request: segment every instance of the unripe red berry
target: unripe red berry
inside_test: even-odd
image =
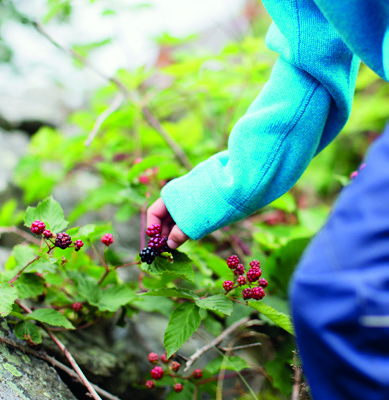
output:
[[[79,251],[81,247],[82,248],[84,245],[84,244],[81,240],[77,240],[74,242],[75,246],[75,251]]]
[[[261,300],[265,295],[265,293],[262,287],[256,287],[252,288],[252,298],[256,300]]]
[[[180,368],[180,363],[173,361],[170,366],[170,368],[173,370],[171,371],[177,372]]]
[[[148,361],[153,364],[159,363],[158,362],[158,355],[155,353],[149,353],[148,356]]]
[[[49,230],[45,230],[44,229],[43,234],[45,237],[45,238],[49,239],[49,238],[53,237],[53,235],[51,231]]]
[[[266,279],[262,278],[260,279],[259,279],[258,283],[261,287],[266,288],[268,285],[268,281]]]
[[[164,372],[162,368],[158,366],[155,366],[151,371],[151,377],[156,380],[159,380],[163,378],[164,374]]]
[[[249,267],[256,267],[260,268],[260,262],[258,260],[254,260],[252,261],[251,261],[249,265],[251,266]]]
[[[252,290],[249,288],[247,288],[242,291],[242,295],[244,300],[247,300],[252,298]]]
[[[76,303],[73,303],[72,307],[73,311],[78,312],[80,312],[82,310],[83,306],[83,304],[79,302],[74,302]]]
[[[162,228],[160,224],[154,224],[150,226],[146,229],[146,234],[150,237],[152,237],[156,235],[156,234],[160,234],[162,230]]]
[[[238,266],[239,262],[240,262],[238,257],[235,255],[231,255],[231,256],[227,258],[227,264],[229,268],[234,269]]]
[[[180,383],[178,383],[173,386],[174,391],[178,393],[182,391],[183,389],[183,385]]]
[[[228,292],[231,291],[234,285],[234,282],[228,280],[223,282],[223,287],[227,293]]]
[[[239,286],[241,286],[246,285],[247,281],[245,276],[242,275],[238,277],[237,282]]]
[[[167,360],[166,352],[164,355],[163,353],[160,357],[161,362],[165,363],[163,364],[168,364],[169,362],[168,358]]]
[[[155,386],[155,382],[151,380],[148,380],[145,385],[148,389],[153,389]]]
[[[102,236],[101,241],[104,245],[109,246],[114,242],[112,234],[108,233],[107,233]]]
[[[257,280],[261,276],[262,272],[259,267],[258,267],[255,266],[250,268],[246,275],[249,282],[253,282]]]
[[[238,275],[242,275],[246,272],[245,271],[243,264],[238,264],[238,265],[234,270],[234,274],[240,276]]]
[[[139,176],[139,182],[146,185],[147,184],[149,183],[150,179],[148,176]]]
[[[45,223],[39,220],[35,220],[31,225],[31,229],[32,233],[36,234],[38,235],[43,233],[45,229]]]
[[[193,378],[196,379],[201,379],[203,375],[203,373],[201,369],[195,369],[192,374]]]

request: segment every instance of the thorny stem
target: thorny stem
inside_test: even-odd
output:
[[[81,370],[71,354],[67,349],[62,343],[52,332],[45,324],[41,323],[42,328],[43,328],[64,354],[81,380],[91,395],[95,400],[102,400],[100,396],[96,392]],[[14,301],[25,311],[29,313],[33,312],[28,307],[18,300]]]
[[[12,284],[13,282],[17,280],[27,267],[29,266],[40,258],[40,256],[39,255],[34,258],[34,259],[30,261],[16,274],[14,278],[12,278],[9,282],[8,280],[8,284]]]

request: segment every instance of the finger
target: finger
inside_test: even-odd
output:
[[[176,224],[172,229],[168,238],[168,242],[167,243],[170,248],[174,250],[184,243],[189,237],[183,232],[181,230]]]
[[[163,198],[160,198],[154,202],[149,208],[147,211],[147,227],[148,227],[154,224],[162,224],[163,219],[168,215],[168,211],[162,199]]]

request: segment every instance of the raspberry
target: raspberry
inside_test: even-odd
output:
[[[183,389],[183,385],[180,383],[178,383],[173,386],[174,391],[178,393],[182,391]]]
[[[149,353],[148,356],[148,361],[153,364],[156,364],[158,361],[158,355],[155,353]]]
[[[163,238],[161,238],[160,234],[157,234],[152,237],[148,240],[147,247],[152,248],[154,251],[155,256],[159,255],[163,252],[164,252],[167,246],[167,237]]]
[[[262,278],[260,279],[259,279],[258,283],[262,288],[266,288],[268,285],[268,281],[266,279]]]
[[[152,225],[146,229],[146,234],[150,237],[152,237],[156,235],[156,234],[160,234],[162,230],[162,228],[160,224],[154,224]]]
[[[251,261],[249,265],[251,266],[249,267],[256,267],[260,268],[260,262],[258,260],[254,260],[252,261]]]
[[[49,230],[45,230],[44,229],[43,234],[45,237],[46,238],[48,239],[52,237],[53,235],[51,231]]]
[[[104,245],[109,246],[114,242],[112,234],[108,233],[107,233],[102,236],[101,241]]]
[[[243,264],[238,264],[238,265],[234,270],[234,274],[237,275],[242,275],[246,272],[245,271]]]
[[[247,282],[246,277],[241,275],[241,276],[238,277],[237,282],[239,286],[242,286],[246,284]]]
[[[147,176],[142,176],[144,175],[140,176],[139,177],[139,182],[146,185],[147,184],[150,182],[150,178]]]
[[[168,358],[167,360],[166,352],[160,356],[161,363],[162,361],[164,364],[168,364],[169,362]]]
[[[192,374],[193,378],[196,379],[201,379],[203,375],[203,373],[201,369],[195,369]]]
[[[74,302],[76,303],[73,303],[72,307],[73,311],[78,312],[80,312],[82,310],[83,306],[83,304],[79,302]]]
[[[39,220],[35,220],[31,225],[31,229],[32,233],[36,234],[38,235],[43,233],[45,229],[45,223]]]
[[[164,372],[162,368],[158,366],[155,367],[155,368],[151,370],[151,377],[156,380],[159,380],[163,378]]]
[[[155,382],[151,380],[148,380],[145,385],[148,389],[153,389],[155,386]]]
[[[238,257],[235,255],[231,255],[231,256],[227,258],[227,264],[229,268],[234,269],[238,266],[239,262],[240,262]]]
[[[252,290],[252,298],[256,300],[261,300],[265,295],[265,293],[262,287],[254,287]]]
[[[155,254],[153,249],[149,247],[145,247],[145,248],[141,250],[139,254],[142,262],[145,262],[150,265],[154,260],[155,258]]]
[[[55,246],[56,246],[62,249],[66,249],[70,245],[72,244],[72,240],[70,236],[66,233],[64,232],[60,232],[62,233],[58,233],[55,240]]]
[[[244,300],[247,300],[252,298],[252,290],[249,288],[247,288],[242,291],[242,295]]]
[[[173,361],[170,366],[170,368],[173,370],[171,371],[177,372],[180,368],[180,363]]]
[[[259,267],[258,267],[255,266],[250,268],[246,275],[249,282],[253,282],[255,281],[261,276],[262,272]]]
[[[82,246],[83,248],[84,243],[80,240],[77,240],[74,242],[75,246],[75,251],[79,251]]]
[[[228,280],[223,282],[223,288],[224,288],[226,292],[228,292],[232,290],[234,285],[234,282]]]

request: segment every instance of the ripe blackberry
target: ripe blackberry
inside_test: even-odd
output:
[[[155,386],[155,382],[151,380],[148,380],[145,385],[148,389],[153,389]]]
[[[45,229],[45,223],[39,220],[35,220],[31,225],[31,229],[32,233],[36,234],[38,235],[43,233]]]
[[[247,288],[242,291],[242,295],[244,300],[247,300],[252,298],[252,290],[249,288]]]
[[[102,236],[101,241],[104,245],[109,246],[114,242],[112,234],[108,233],[107,233]]]
[[[243,264],[238,264],[238,266],[233,270],[234,274],[240,276],[238,275],[242,275],[246,272],[245,271]]]
[[[254,287],[252,290],[252,298],[256,300],[261,300],[265,295],[265,293],[262,287]]]
[[[201,369],[195,369],[192,374],[193,378],[196,379],[201,379],[203,375],[203,373]]]
[[[162,368],[158,366],[155,366],[151,371],[151,378],[157,380],[159,380],[163,378],[164,374],[164,372]]]
[[[249,267],[256,267],[260,268],[260,262],[258,260],[254,260],[252,261],[251,261],[249,265],[251,266]]]
[[[242,286],[247,284],[247,281],[245,276],[242,275],[238,277],[237,282],[239,286]]]
[[[154,260],[155,258],[155,254],[153,249],[149,247],[145,247],[145,248],[141,250],[139,254],[142,262],[145,262],[150,265]]]
[[[170,366],[170,368],[173,370],[171,371],[177,372],[180,368],[180,363],[173,361]]]
[[[235,255],[231,255],[231,256],[227,258],[227,264],[229,268],[234,269],[239,265],[239,258]]]
[[[156,235],[156,234],[160,234],[162,230],[162,228],[160,224],[154,224],[152,225],[146,229],[146,234],[150,237],[152,237]]]
[[[266,279],[262,278],[258,281],[259,286],[263,287],[261,288],[266,288],[268,285],[268,281]]]
[[[159,363],[158,362],[158,355],[155,353],[149,353],[148,356],[148,361],[153,364]]]
[[[178,393],[182,391],[183,389],[183,385],[180,383],[178,383],[173,386],[174,391]]]
[[[232,290],[234,285],[234,282],[228,280],[223,282],[223,288],[224,288],[226,292],[228,292]]]
[[[43,234],[45,237],[45,238],[49,239],[49,238],[53,237],[53,235],[51,231],[49,230],[45,230],[44,229]]]
[[[257,280],[261,276],[262,272],[259,267],[258,267],[255,266],[250,268],[246,275],[247,275],[247,280],[248,278],[249,282],[253,282]]]
[[[83,304],[79,302],[74,302],[76,303],[73,303],[72,307],[73,311],[78,312],[80,312],[82,310],[83,306]]]
[[[79,251],[82,246],[83,248],[84,243],[80,240],[77,240],[74,242],[75,246],[75,251]]]
[[[66,249],[68,247],[72,244],[72,240],[70,236],[66,233],[65,232],[61,232],[57,234],[55,241],[55,246],[56,246],[62,249]]]

